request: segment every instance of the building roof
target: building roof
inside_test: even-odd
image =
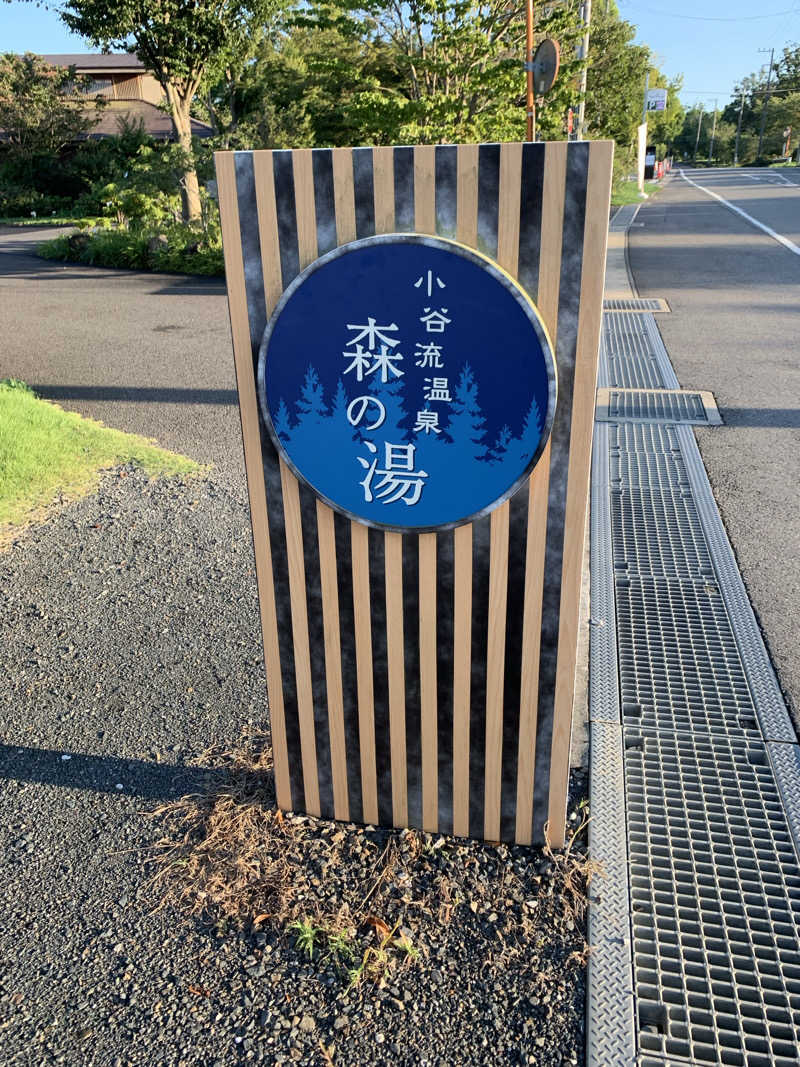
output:
[[[51,66],[76,67],[79,72],[87,71],[126,72],[144,71],[145,67],[139,57],[130,53],[115,54],[97,53],[78,53],[74,54],[45,54],[41,58]]]
[[[85,135],[91,139],[119,135],[121,120],[134,123],[143,122],[145,133],[157,140],[169,140],[175,135],[170,117],[166,112],[155,105],[143,100],[110,100],[99,112],[99,122]],[[191,118],[192,134],[201,138],[210,136],[214,133],[211,126],[199,120]]]

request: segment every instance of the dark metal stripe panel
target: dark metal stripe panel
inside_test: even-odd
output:
[[[454,531],[446,531],[437,535],[437,554],[436,563],[437,585],[437,690],[438,720],[438,804],[439,828],[442,833],[453,833],[453,685],[454,581]]]
[[[355,202],[356,234],[357,239],[362,239],[374,235],[375,231],[375,217],[373,171],[373,157],[371,148],[355,148],[352,153]]]
[[[388,708],[388,666],[385,587],[385,558],[384,535],[380,530],[368,529],[369,555],[374,704],[375,708],[375,736],[379,819],[382,826],[393,826],[390,732]]]
[[[271,686],[282,682],[287,743],[290,754],[289,771],[293,806],[301,811],[306,806],[301,761],[290,756],[300,751],[300,733],[295,678],[294,651],[281,481],[277,453],[259,418],[265,488],[268,502],[267,517],[269,529],[282,679],[270,679]],[[244,224],[243,219],[257,217],[256,192],[251,153],[237,153],[235,157],[241,235],[254,363],[256,367],[261,336],[266,325],[266,301],[257,226]]]
[[[435,208],[437,233],[444,238],[454,239],[456,235],[457,177],[457,147],[453,145],[435,147]]]
[[[323,255],[335,248],[337,244],[332,153],[330,149],[315,149],[312,154],[312,160],[318,255]]]
[[[311,651],[311,680],[313,700],[316,751],[320,801],[320,812],[323,817],[333,818],[334,812],[331,760],[324,649],[325,645],[316,507],[316,497],[308,487],[300,483],[299,491],[305,572],[309,643]]]
[[[349,805],[349,812],[351,821],[363,821],[362,789],[360,767],[360,735],[358,709],[357,680],[353,594],[350,521],[339,513],[334,513],[334,524],[337,566],[343,699]]]
[[[405,660],[405,710],[408,810],[409,825],[422,827],[422,777],[420,659],[419,636],[419,538],[415,535],[405,535],[403,539],[402,565],[403,575],[403,629]]]
[[[516,826],[517,762],[519,739],[523,623],[527,542],[529,487],[528,482],[510,499],[508,576],[506,616],[505,677],[503,721],[501,807],[501,839],[514,840]]]
[[[479,147],[478,182],[478,250],[493,258],[497,255],[499,201],[500,155],[502,147],[498,144],[486,144]]]
[[[282,283],[284,290],[300,271],[292,155],[291,151],[275,151],[273,155],[273,165],[277,219],[281,265]]]
[[[560,290],[556,354],[559,390],[557,410],[551,437],[550,484],[543,593],[534,810],[533,841],[543,840],[543,829],[548,817],[551,750],[560,610],[564,528],[579,306],[580,300],[589,146],[585,141],[568,145],[564,216],[560,272]]]
[[[470,837],[483,837],[484,825],[484,792],[486,701],[486,653],[488,638],[489,568],[491,520],[488,516],[473,522],[472,585],[472,637],[470,713],[470,812],[469,817]]]
[[[545,144],[524,144],[522,151],[522,167],[518,280],[535,301],[539,285],[539,269],[545,153]]]
[[[395,230],[400,231],[414,231],[414,149],[410,147],[398,147],[393,150],[395,196]]]
[[[254,362],[257,362],[259,348],[263,331],[266,325],[266,306],[261,265],[261,251],[258,227],[244,222],[248,210],[242,211],[241,207],[246,206],[251,212],[251,218],[256,217],[256,193],[252,154],[236,152],[234,157],[238,196],[240,205],[240,230],[251,341],[253,348]]]

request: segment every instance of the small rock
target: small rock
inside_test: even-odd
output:
[[[316,1029],[316,1021],[311,1015],[304,1015],[299,1024],[299,1029],[305,1032],[310,1033]]]

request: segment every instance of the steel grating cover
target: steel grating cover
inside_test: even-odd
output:
[[[700,1064],[787,1067],[797,1064],[800,1033],[800,866],[763,742],[739,740],[722,734],[661,734],[648,730],[625,730],[625,771],[637,1013],[641,1054]]]
[[[598,388],[596,419],[604,421],[635,421],[721,425],[721,419],[712,394],[708,392],[659,389],[630,389]]]
[[[606,363],[605,382],[608,386],[624,388],[662,388],[667,386],[660,363],[651,338],[642,329],[641,321],[645,316],[633,314],[620,315],[606,314],[603,316],[602,351]]]
[[[636,312],[665,313],[671,311],[667,302],[664,298],[608,298],[603,301],[603,309],[607,312],[627,313]]]
[[[609,447],[623,455],[627,453],[649,453],[658,454],[671,453],[679,455],[683,461],[681,448],[677,433],[677,428],[668,424],[654,424],[623,423],[609,425]]]
[[[689,427],[676,427],[676,435],[682,451],[691,488],[710,549],[718,582],[731,620],[757,710],[764,737],[768,740],[793,742],[797,739],[757,622],[711,489],[694,434]]]
[[[612,485],[610,492],[614,570],[618,577],[626,574],[714,581],[714,571],[701,523],[690,492],[679,488]]]
[[[623,724],[633,726],[655,726],[663,730],[718,731],[760,737],[756,712],[733,631],[716,581],[701,582],[630,575],[616,577],[617,628]]]
[[[689,490],[689,485],[685,463],[679,449],[665,449],[659,452],[651,451],[623,451],[617,446],[609,447],[609,476],[610,484],[625,487],[637,486],[651,488],[664,488],[670,490]]]

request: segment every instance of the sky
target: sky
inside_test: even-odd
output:
[[[691,106],[702,101],[707,108],[712,108],[716,98],[721,108],[730,99],[735,82],[769,62],[768,50],[773,46],[778,56],[785,44],[800,43],[800,0],[765,0],[758,6],[750,0],[658,0],[617,0],[621,15],[638,27],[637,41],[649,45],[662,69],[670,77],[683,75],[684,85],[681,95],[684,104]],[[67,31],[54,12],[19,1],[8,4],[0,2],[0,51],[53,53],[90,50],[81,40]],[[605,0],[594,0],[596,6]]]

